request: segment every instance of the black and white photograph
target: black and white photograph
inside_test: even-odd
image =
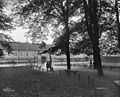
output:
[[[0,0],[0,97],[120,97],[120,0]]]

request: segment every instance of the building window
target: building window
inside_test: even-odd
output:
[[[30,52],[27,52],[26,56],[30,56]]]
[[[27,57],[29,55],[27,51],[26,54]]]
[[[23,56],[23,52],[22,51],[18,54],[21,56]]]

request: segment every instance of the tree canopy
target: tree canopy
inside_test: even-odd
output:
[[[12,23],[12,18],[8,17],[4,12],[3,10],[5,6],[4,2],[2,1],[0,1],[0,30],[5,30],[3,31],[10,29],[12,29],[13,28]]]
[[[115,50],[116,47],[117,49],[116,42],[116,37],[117,33],[116,28],[115,7],[115,4],[113,0],[27,0],[29,1],[22,2],[20,7],[16,9],[18,10],[17,14],[23,22],[19,24],[25,24],[30,29],[29,32],[30,34],[31,32],[31,36],[36,38],[43,39],[42,37],[44,37],[50,33],[51,32],[47,29],[54,26],[55,36],[54,34],[55,40],[54,42],[59,49],[60,47],[62,51],[67,55],[68,69],[70,69],[70,52],[77,53],[81,53],[93,54],[94,56],[94,65],[98,70],[100,74],[100,71],[102,76],[102,71],[101,60],[100,56],[105,53],[108,54],[113,54],[119,53],[119,50]],[[74,19],[79,18],[76,20]]]
[[[5,14],[4,10],[3,10],[6,5],[4,1],[2,0],[0,0],[0,30],[4,31],[13,29],[12,22],[12,18],[11,18]],[[5,47],[8,52],[9,53],[10,53],[12,49],[11,48],[8,42],[12,40],[13,39],[9,36],[3,33],[0,33],[0,45],[4,47]],[[0,57],[3,56],[3,51],[4,50],[0,49]]]
[[[32,0],[30,1],[29,1],[22,7],[18,13],[19,14],[26,20],[31,21],[32,19],[32,24],[29,25],[30,28],[34,30],[31,30],[33,34],[37,32],[37,31],[41,33],[42,33],[42,27],[45,27],[46,25],[46,23],[52,23],[52,25],[55,21],[57,24],[58,25],[62,24],[64,27],[65,31],[63,32],[64,34],[65,39],[64,37],[64,39],[66,44],[65,47],[65,52],[67,56],[68,67],[70,70],[70,59],[69,44],[70,32],[70,28],[72,17],[76,16],[80,11],[80,7],[82,2],[79,0]]]

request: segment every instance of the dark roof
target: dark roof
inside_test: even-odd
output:
[[[20,42],[10,42],[10,44],[13,50],[16,50],[19,51],[17,50],[22,51],[26,51],[24,50],[31,51],[40,51],[41,52],[47,50],[55,45],[47,44],[45,48],[39,48],[40,46],[40,44],[24,43]],[[4,49],[5,48],[0,45],[0,49]]]
[[[13,50],[18,50],[23,51],[27,50],[28,51],[37,51],[41,49],[38,47],[38,46],[31,43],[27,43],[15,42],[11,42],[10,44]]]

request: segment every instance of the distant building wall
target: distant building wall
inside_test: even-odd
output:
[[[12,58],[23,57],[23,58],[26,57],[33,57],[37,56],[37,51],[12,51],[11,55],[10,53],[9,55],[5,50],[4,52],[4,58],[8,58],[9,56],[9,58],[14,57]]]

